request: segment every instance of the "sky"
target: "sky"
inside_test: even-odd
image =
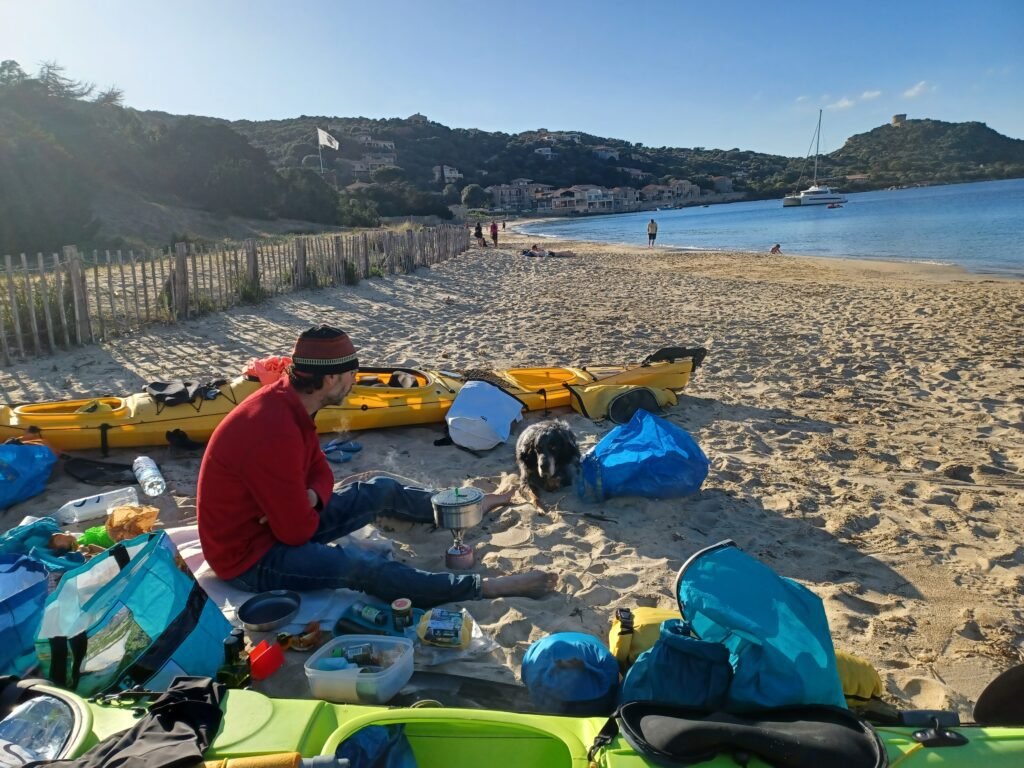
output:
[[[807,155],[820,109],[824,109],[821,152],[836,150],[849,137],[887,123],[895,113],[954,122],[980,121],[1006,136],[1024,139],[1024,0],[860,0],[836,3],[819,0],[517,1],[483,0],[173,0],[0,0],[0,59],[14,59],[32,74],[42,61],[55,60],[74,78],[123,88],[128,107],[236,119],[267,120],[309,115],[384,118],[421,113],[447,126],[513,133],[535,129],[574,130],[653,146],[735,148],[799,157]]]

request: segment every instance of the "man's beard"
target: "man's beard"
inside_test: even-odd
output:
[[[347,387],[339,394],[333,394],[325,397],[322,403],[322,407],[331,406],[336,406],[340,405],[351,391],[352,387]]]

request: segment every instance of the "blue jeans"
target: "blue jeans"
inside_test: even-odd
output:
[[[408,597],[416,607],[425,609],[446,603],[480,598],[481,576],[474,574],[433,573],[416,569],[355,546],[327,546],[330,542],[375,521],[379,515],[387,515],[414,522],[433,523],[433,511],[430,499],[434,491],[400,484],[391,478],[378,477],[369,481],[349,484],[333,494],[320,514],[320,524],[310,542],[298,547],[277,543],[251,568],[229,582],[232,586],[250,592],[260,592],[274,589],[309,590],[347,588],[365,592],[389,602],[400,597]]]

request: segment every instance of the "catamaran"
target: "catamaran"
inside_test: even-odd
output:
[[[828,185],[818,185],[817,180],[818,163],[820,146],[820,134],[822,114],[822,110],[819,110],[819,118],[815,134],[815,151],[814,172],[812,184],[809,188],[798,193],[785,196],[783,200],[783,206],[787,207],[807,205],[820,205],[841,204],[848,201],[842,194],[832,191]]]

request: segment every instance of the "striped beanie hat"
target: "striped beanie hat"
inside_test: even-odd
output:
[[[338,329],[323,324],[304,331],[297,340],[292,355],[293,370],[297,373],[326,375],[331,374],[338,374],[358,369],[359,365],[354,345],[346,333]]]

